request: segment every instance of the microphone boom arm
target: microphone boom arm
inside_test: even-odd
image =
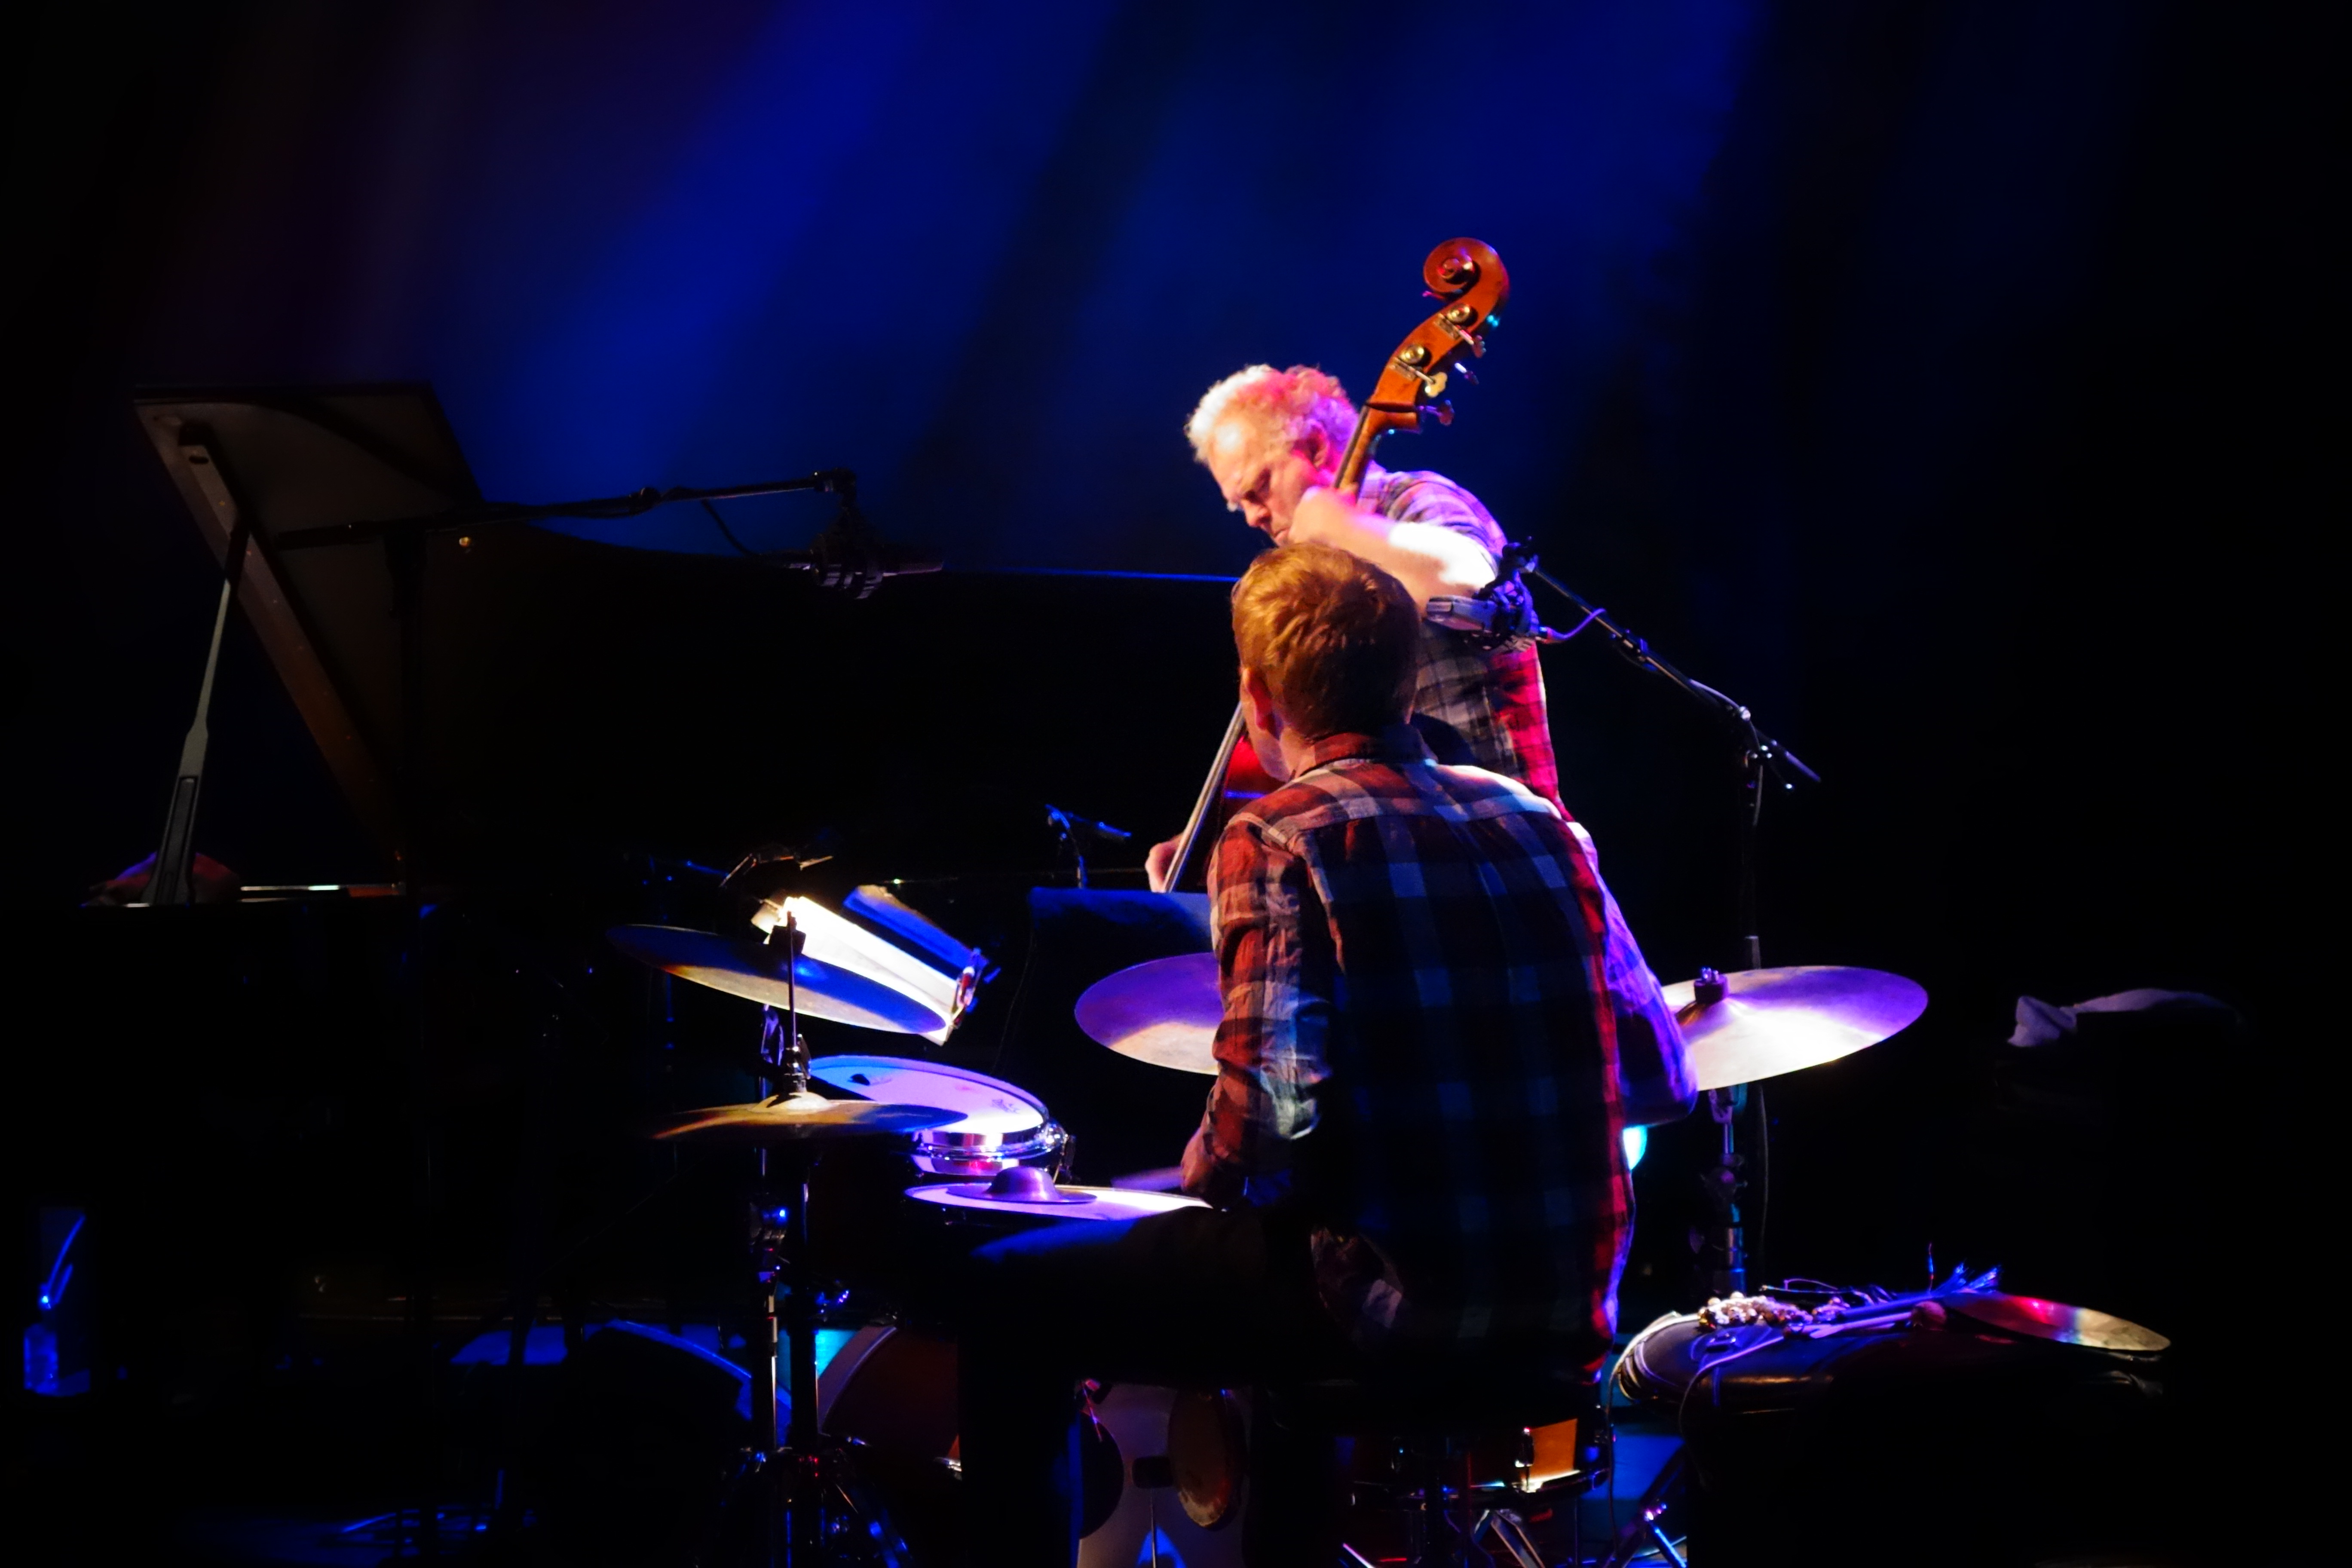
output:
[[[1740,726],[1759,761],[1788,783],[1780,766],[1784,763],[1808,782],[1821,784],[1820,775],[1788,749],[1757,727],[1750,710],[1725,692],[1690,678],[1652,649],[1646,640],[1610,618],[1605,608],[1596,606],[1540,567],[1530,554],[1521,570],[1569,601],[1584,616],[1576,631],[1591,626],[1601,630],[1629,661],[1673,683],[1714,711]],[[1540,640],[1566,640],[1566,636],[1543,637]]]

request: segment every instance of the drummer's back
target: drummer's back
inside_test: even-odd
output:
[[[1327,1013],[1319,1050],[1339,1095],[1326,1098],[1327,1126],[1302,1145],[1300,1176],[1331,1226],[1317,1253],[1325,1298],[1360,1331],[1378,1319],[1402,1339],[1455,1344],[1542,1339],[1578,1358],[1606,1342],[1613,1274],[1630,1210],[1615,1117],[1612,1037],[1592,986],[1605,937],[1601,886],[1556,808],[1517,781],[1481,769],[1430,763],[1404,731],[1370,738],[1361,755],[1329,760],[1245,809],[1230,830],[1258,841],[1221,844],[1219,870],[1251,872],[1273,887],[1217,886],[1221,918],[1297,896],[1301,1005]]]

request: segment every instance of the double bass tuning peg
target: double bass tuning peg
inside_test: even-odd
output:
[[[1433,419],[1441,426],[1450,426],[1454,414],[1450,400],[1440,399],[1433,404],[1423,404],[1416,411],[1423,422]]]

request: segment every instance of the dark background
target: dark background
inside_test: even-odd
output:
[[[152,847],[213,607],[204,552],[129,416],[136,385],[429,379],[490,496],[531,500],[856,466],[883,533],[939,547],[952,570],[850,606],[736,559],[690,510],[604,531],[598,563],[511,606],[557,652],[479,676],[514,775],[497,795],[521,867],[649,850],[724,860],[751,841],[834,826],[864,876],[1045,869],[1045,800],[1159,837],[1181,817],[1227,702],[1229,658],[1216,584],[1004,574],[1033,567],[1232,574],[1251,552],[1180,438],[1198,391],[1248,360],[1319,362],[1357,389],[1414,320],[1422,255],[1456,232],[1492,242],[1513,268],[1515,301],[1455,427],[1384,454],[1461,478],[1560,575],[1754,710],[1827,780],[1769,807],[1762,924],[1767,961],[1881,965],[1928,986],[1928,1019],[1892,1046],[1775,1086],[1774,1267],[1910,1283],[1929,1241],[1998,1261],[2001,1217],[1971,1205],[1955,1152],[2018,994],[2067,1002],[2135,984],[2204,990],[2242,1008],[2254,1031],[2220,1060],[2179,1167],[2228,1194],[2228,1225],[2175,1231],[2177,1267],[2291,1294],[2326,1251],[2301,1223],[2333,1124],[2326,951],[2337,875],[2316,762],[2336,728],[2317,681],[2342,438],[2329,209],[2341,205],[2340,58],[2320,6],[1691,1],[1449,11],[1391,5],[468,5],[450,0],[364,12],[270,4],[47,6],[13,46],[7,308],[14,911],[36,919]],[[1587,639],[1546,653],[1565,793],[1662,975],[1730,962],[1734,751],[1702,712]],[[250,639],[237,634],[221,685],[201,845],[256,882],[380,874]],[[730,510],[761,547],[804,542],[826,511],[803,497]],[[130,1023],[31,977],[17,989],[102,1031]],[[1643,1199],[1668,1215],[1689,1149],[1668,1138]]]

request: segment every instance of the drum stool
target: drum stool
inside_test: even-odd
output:
[[[1598,1393],[1591,1374],[1546,1374],[1516,1359],[1473,1363],[1370,1369],[1358,1374],[1272,1385],[1263,1392],[1265,1415],[1296,1429],[1356,1440],[1349,1468],[1350,1489],[1360,1500],[1347,1513],[1350,1534],[1387,1516],[1413,1568],[1457,1568],[1473,1561],[1510,1563],[1517,1568],[1546,1568],[1520,1510],[1532,1498],[1568,1507],[1607,1478],[1605,1458],[1597,1440]],[[1343,1561],[1368,1564],[1373,1558],[1343,1543]],[[1360,1499],[1364,1491],[1385,1496],[1368,1506]]]

